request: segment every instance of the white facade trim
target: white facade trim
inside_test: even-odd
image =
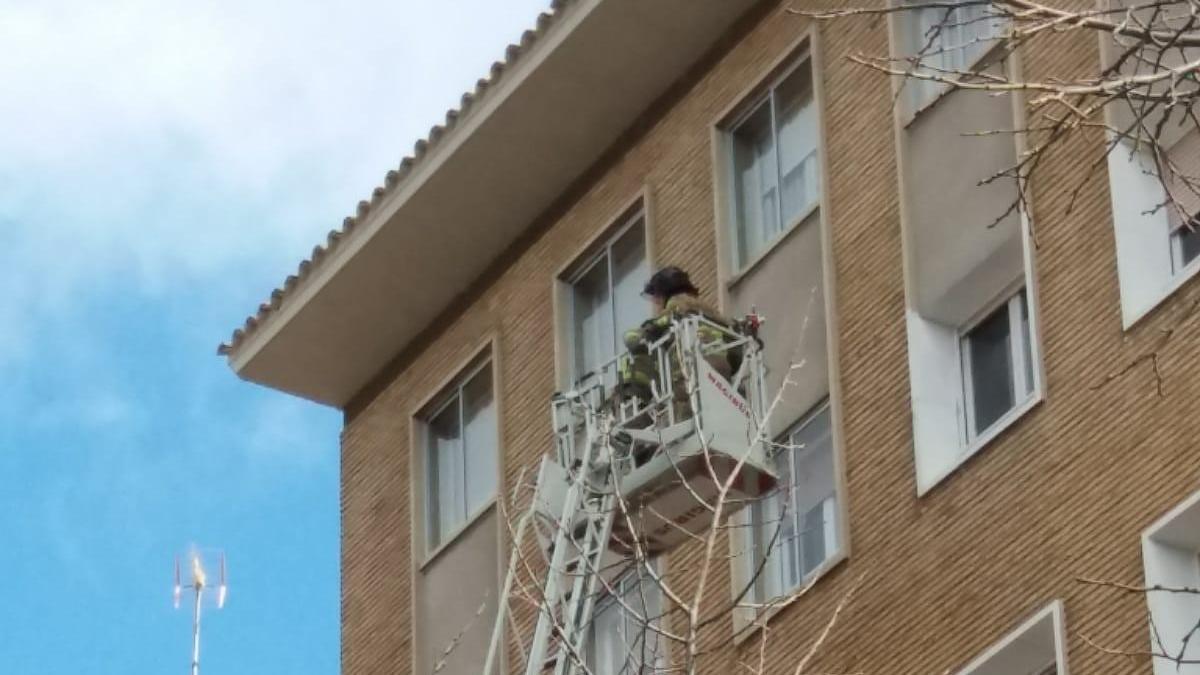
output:
[[[1200,491],[1190,496],[1144,531],[1142,540],[1145,586],[1150,587],[1200,589]],[[1151,652],[1155,654],[1185,657],[1194,663],[1178,664],[1170,658],[1152,657],[1154,675],[1200,675],[1200,646],[1195,645],[1196,640],[1189,640],[1187,651],[1182,651],[1184,641],[1200,619],[1200,594],[1150,590],[1145,593],[1150,619]]]
[[[1065,610],[1061,600],[1054,600],[961,669],[955,675],[1039,675],[1053,663],[1057,675],[1068,675],[1065,626]],[[1046,659],[1041,659],[1038,651],[1046,652]],[[1037,632],[1046,632],[1045,636],[1038,636]]]
[[[1165,191],[1159,179],[1150,169],[1141,153],[1120,143],[1108,153],[1107,160],[1123,328],[1128,330],[1200,271],[1200,264],[1188,265],[1176,272],[1168,210]]]

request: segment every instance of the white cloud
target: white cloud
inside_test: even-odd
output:
[[[268,185],[299,149],[337,151],[340,159],[361,154],[374,160],[375,132],[382,129],[384,141],[391,141],[389,130],[400,128],[408,143],[484,71],[484,66],[529,23],[542,2],[412,2],[274,3],[219,0],[204,3],[120,0],[102,3],[42,0],[12,6],[0,15],[0,39],[16,57],[0,62],[0,78],[7,94],[0,104],[0,117],[19,123],[24,132],[0,138],[0,153],[40,162],[77,162],[80,157],[108,160],[115,140],[133,154],[153,146],[163,133],[187,134],[233,177],[259,187]]]
[[[257,302],[322,238],[443,115],[547,4],[549,0],[438,2],[355,0],[337,3],[157,0],[9,0],[0,7],[0,43],[6,46],[0,68],[0,218],[0,366],[29,357],[31,326],[46,317],[68,315],[82,294],[97,295],[118,286],[125,293],[160,295],[184,283],[205,283]],[[247,291],[248,279],[267,284]]]

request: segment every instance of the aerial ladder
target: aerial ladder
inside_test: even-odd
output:
[[[585,671],[589,634],[598,596],[605,590],[605,559],[662,553],[712,526],[712,503],[724,483],[729,485],[726,514],[773,489],[776,483],[760,428],[764,418],[764,386],[758,316],[752,314],[728,327],[698,313],[675,317],[666,333],[649,343],[639,355],[654,364],[655,375],[649,387],[633,394],[620,381],[620,364],[633,356],[622,354],[581,377],[572,389],[554,395],[551,406],[556,456],[543,456],[530,509],[518,522],[483,675],[498,675],[503,658],[505,625],[513,626],[509,602],[518,573],[530,570],[523,548],[529,527],[534,527],[545,570],[534,629],[524,653],[524,675],[576,675]]]

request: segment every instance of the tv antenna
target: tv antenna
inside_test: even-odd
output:
[[[193,600],[193,643],[190,675],[199,675],[199,667],[202,606],[207,605],[216,609],[223,608],[227,594],[226,562],[224,552],[194,549],[184,556],[176,556],[175,561],[173,597],[175,609],[179,609],[185,587]],[[216,570],[218,575],[215,579],[210,579],[210,570]]]

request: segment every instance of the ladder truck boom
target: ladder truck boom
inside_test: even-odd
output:
[[[548,565],[542,579],[535,626],[525,654],[524,675],[576,675],[585,671],[589,634],[597,598],[606,589],[606,558],[662,554],[714,525],[712,504],[724,489],[728,513],[773,489],[778,481],[769,463],[763,432],[764,387],[760,346],[756,336],[759,317],[752,315],[728,328],[696,313],[675,318],[665,334],[646,347],[657,368],[648,396],[623,396],[617,373],[623,354],[581,378],[571,390],[554,395],[551,407],[556,454],[542,458],[531,508],[518,524],[483,675],[499,674],[505,624],[511,624],[509,597],[521,565],[523,540],[531,524]]]

